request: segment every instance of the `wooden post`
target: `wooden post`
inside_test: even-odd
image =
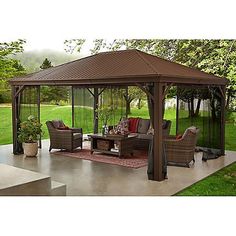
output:
[[[16,90],[17,90],[15,86],[12,86],[12,130],[13,146],[13,153],[16,154],[17,154],[17,135],[16,137],[17,132],[17,128],[16,111],[16,99],[15,94],[16,96]]]
[[[220,127],[221,125],[220,130],[220,142],[221,154],[224,155],[225,155],[225,101],[226,87],[224,86],[220,87],[222,88],[222,92],[223,94],[221,96],[221,118]]]
[[[97,112],[98,108],[98,104],[99,100],[98,102],[99,99],[98,88],[96,87],[95,86],[93,95],[94,99],[94,108],[93,106],[94,112],[94,134],[98,133],[98,110]]]
[[[125,113],[126,118],[128,117],[128,104],[127,104],[127,101],[126,101],[126,112]],[[126,96],[126,98],[128,98],[128,86],[125,88],[125,96]],[[126,100],[126,99],[125,99]]]
[[[15,86],[12,86],[12,128],[13,146],[13,154],[21,154],[23,153],[22,144],[18,142],[17,138],[18,138],[17,134],[18,130],[19,114],[19,98],[20,92],[18,92],[20,88]]]
[[[179,98],[177,94],[176,96],[176,135],[178,135],[179,131]]]
[[[37,86],[37,103],[38,117],[39,123],[40,121],[40,86]],[[40,134],[39,144],[39,148],[42,148],[42,143],[41,136]]]
[[[72,101],[71,99],[72,107],[72,127],[76,126],[75,125],[74,118],[74,86],[71,86],[71,97]]]
[[[154,145],[153,153],[154,173],[154,180],[160,181],[164,180],[163,165],[163,161],[162,157],[163,153],[162,136],[162,132],[163,112],[163,84],[161,83],[154,83],[154,133],[153,141]]]

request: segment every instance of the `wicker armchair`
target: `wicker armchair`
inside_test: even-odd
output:
[[[66,130],[62,130],[58,129],[55,124],[59,123],[59,124],[64,122],[61,121],[47,121],[46,123],[48,130],[50,138],[50,144],[49,151],[51,151],[53,149],[64,149],[72,152],[72,151],[78,147],[81,147],[82,150],[83,136],[82,128],[71,128]]]
[[[197,139],[199,133],[199,129],[195,127],[189,127],[185,132],[182,137],[182,138],[178,139],[171,137],[164,140],[164,145],[167,162],[168,165],[174,165],[190,167],[189,165],[191,161],[195,162],[194,155]]]

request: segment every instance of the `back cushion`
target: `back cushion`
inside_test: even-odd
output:
[[[197,128],[193,126],[192,126],[188,128],[187,128],[182,136],[184,139],[186,135],[187,136],[190,131],[192,134],[196,134],[197,132]]]
[[[145,134],[147,134],[147,132],[149,128],[150,124],[150,120],[148,119],[141,119],[139,120],[138,129],[138,133]]]
[[[52,123],[54,127],[54,128],[58,129],[59,127],[63,127],[64,125],[64,123],[60,120],[53,120]]]

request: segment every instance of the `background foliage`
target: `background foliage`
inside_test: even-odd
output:
[[[91,54],[95,54],[101,51],[111,51],[123,49],[138,49],[143,51],[172,61],[216,75],[227,78],[229,81],[227,88],[227,96],[226,107],[227,109],[236,110],[235,102],[236,94],[236,45],[235,40],[170,40],[148,39],[117,39],[110,41],[103,39],[95,39],[90,50]],[[65,50],[71,53],[81,50],[85,43],[85,40],[78,39],[74,39],[71,41],[67,40],[65,43]],[[70,45],[73,44],[73,47]]]
[[[26,73],[25,69],[18,60],[11,58],[11,56],[15,55],[15,54],[23,52],[23,46],[25,42],[25,40],[23,40],[19,39],[19,40],[8,43],[6,42],[0,43],[0,103],[5,102],[10,102],[11,100],[11,94],[10,87],[8,83],[8,79],[14,77],[22,75]]]

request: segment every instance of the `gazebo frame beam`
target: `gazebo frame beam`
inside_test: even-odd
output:
[[[154,83],[154,108],[153,106],[154,114],[154,130],[159,132],[154,132],[154,139],[153,143],[154,145],[153,149],[154,151],[153,155],[154,169],[154,180],[159,181],[163,181],[165,176],[164,177],[163,168],[163,162],[162,157],[163,151],[163,147],[162,142],[163,144],[162,132],[163,112],[163,91],[164,85],[165,84],[161,83],[156,82],[158,83]]]

